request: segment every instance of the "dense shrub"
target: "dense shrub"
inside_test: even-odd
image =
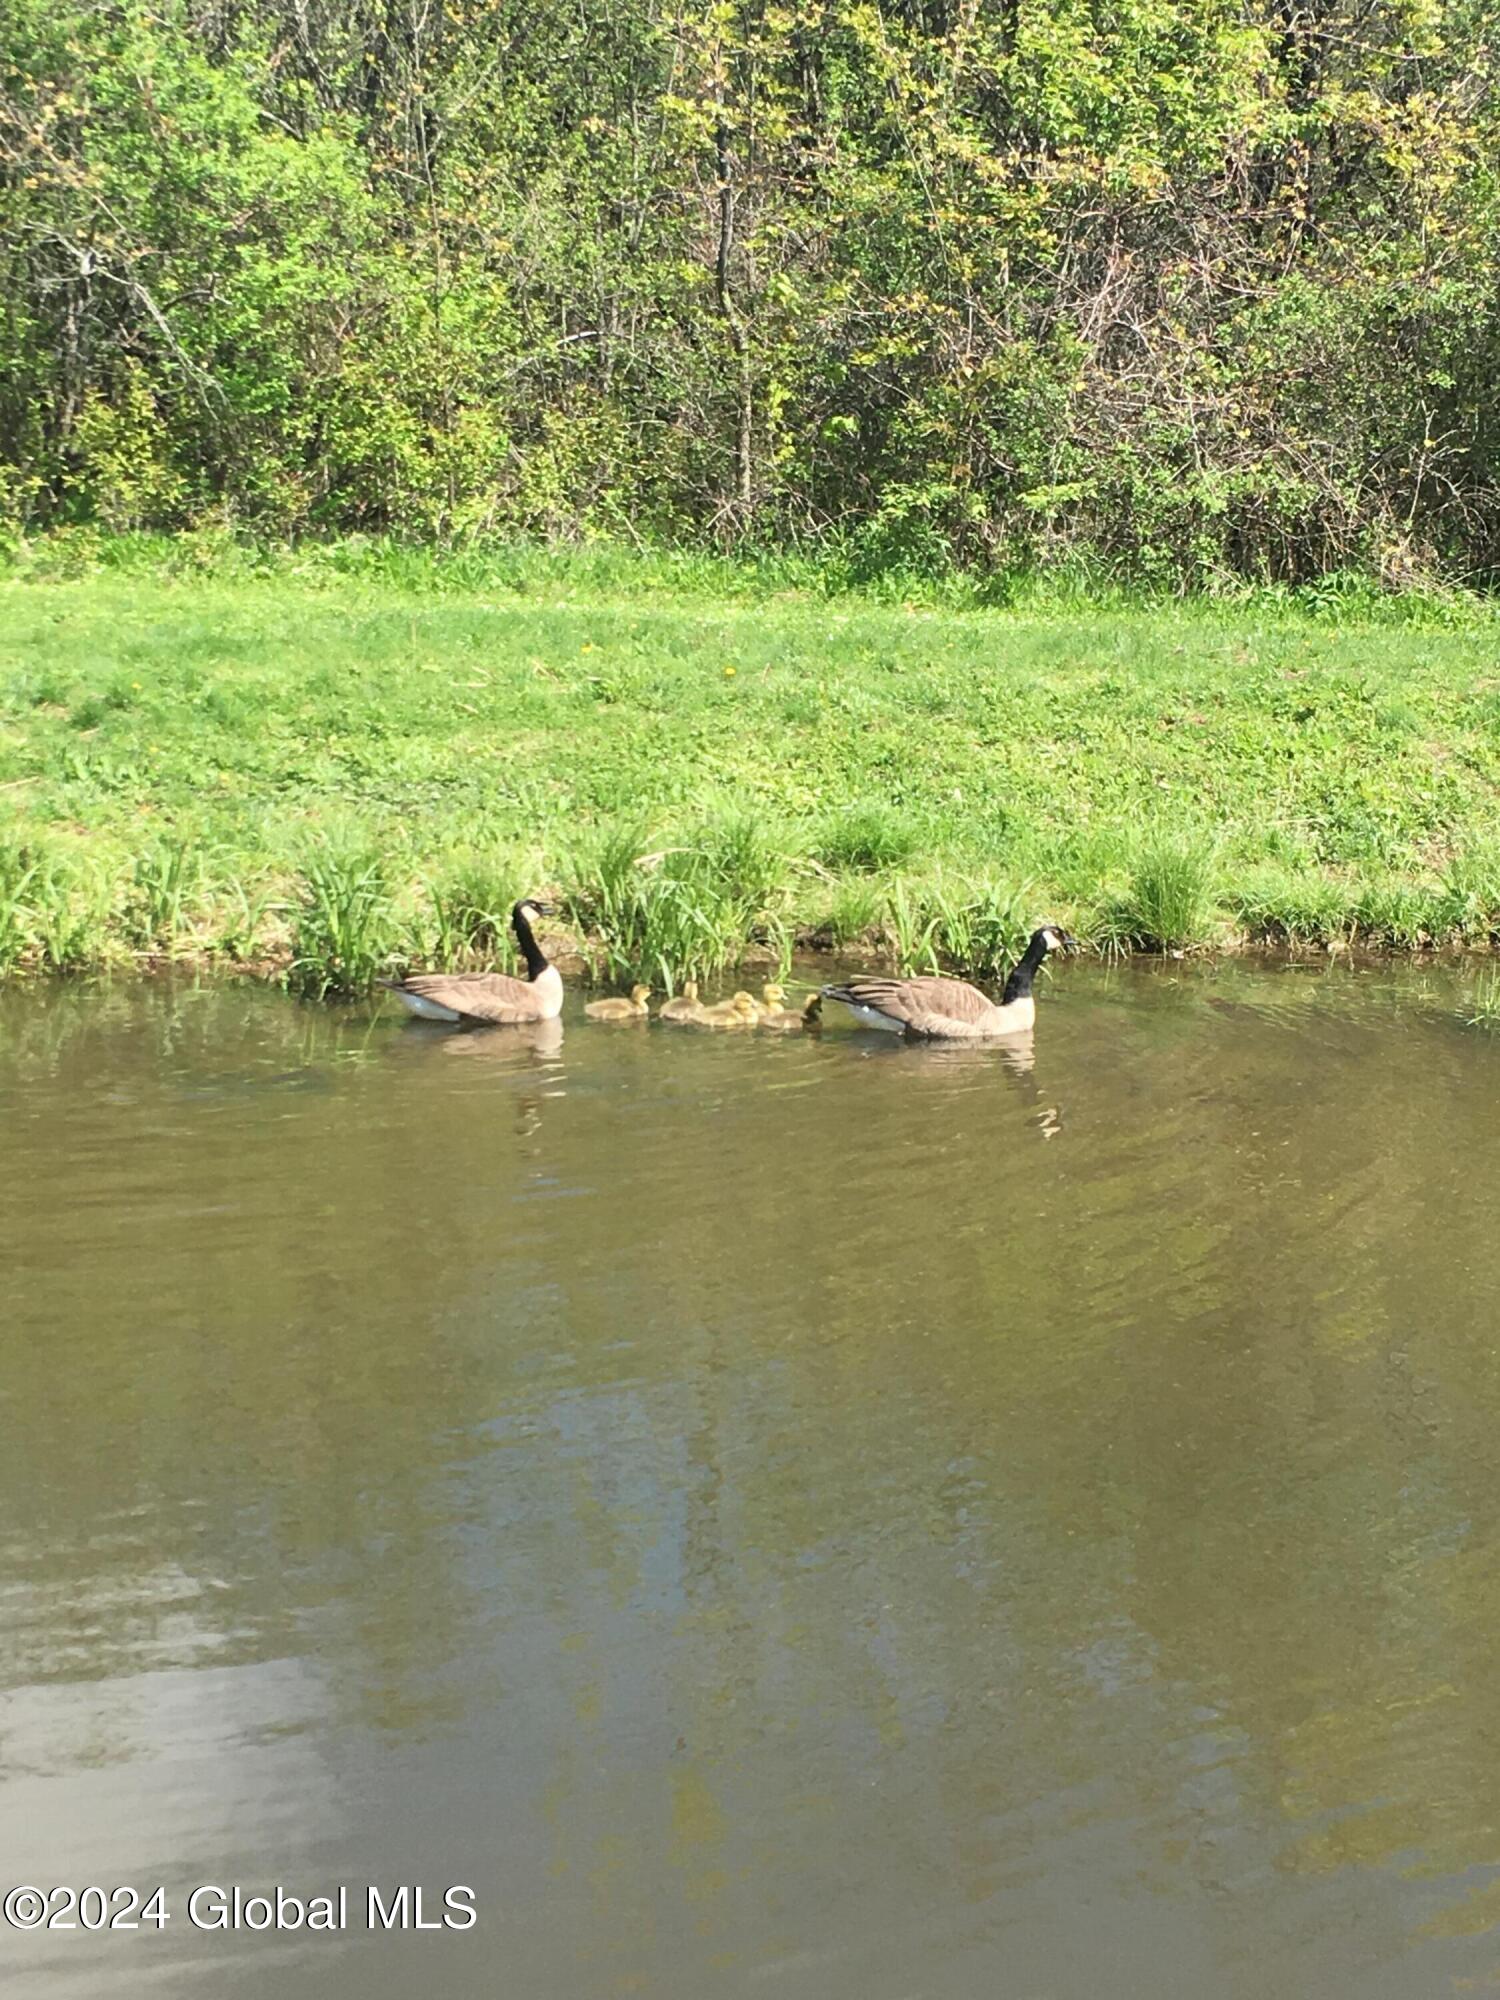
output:
[[[0,515],[12,529],[74,521],[119,528],[241,523],[279,535],[355,527],[452,538],[491,532],[826,545],[852,580],[939,576],[957,564],[1004,573],[1064,555],[1146,581],[1303,580],[1351,569],[1386,580],[1494,569],[1499,518],[1491,393],[1500,327],[1490,29],[1468,0],[1323,0],[1292,11],[1264,0],[904,0],[878,10],[853,0],[667,8],[655,0],[538,9],[531,1],[164,0],[151,11],[66,0],[12,0],[0,36]]]

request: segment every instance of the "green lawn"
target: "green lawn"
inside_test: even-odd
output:
[[[1479,609],[1422,621],[1301,615],[1277,606],[948,610],[763,592],[713,597],[662,588],[659,571],[551,563],[447,590],[287,567],[267,575],[132,573],[0,582],[0,965],[84,965],[119,956],[213,951],[357,984],[386,960],[456,960],[489,950],[495,910],[520,890],[551,885],[612,976],[641,963],[655,978],[728,963],[749,935],[883,943],[890,955],[992,969],[1035,917],[1057,917],[1096,942],[1198,946],[1261,936],[1354,937],[1405,948],[1445,939],[1487,940],[1500,921],[1500,680],[1494,619]]]

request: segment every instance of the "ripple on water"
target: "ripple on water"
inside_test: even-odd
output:
[[[421,1976],[451,1999],[494,1992],[496,1948],[516,1993],[846,1996],[1311,1992],[1396,2000],[1493,1975],[1498,1494],[1493,1044],[1455,1032],[1441,976],[1068,969],[1048,985],[1030,1048],[911,1046],[834,1024],[805,1037],[607,1031],[568,1018],[557,1035],[454,1035],[246,991],[0,996],[0,1093],[26,1151],[0,1208],[0,1251],[10,1279],[0,1458],[0,1832],[47,1879],[474,1882],[491,1948],[425,1938]],[[140,1952],[76,1938],[48,1958],[48,1992],[97,1996],[273,1981],[279,1996],[406,1993],[413,1961],[400,1947],[192,1937],[182,1927]],[[38,1942],[0,1934],[0,1976],[33,1979]]]

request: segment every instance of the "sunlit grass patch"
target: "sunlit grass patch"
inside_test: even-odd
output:
[[[673,991],[687,977],[710,977],[736,961],[750,945],[770,946],[783,958],[791,942],[786,912],[792,877],[787,860],[750,815],[732,814],[677,835],[651,834],[643,826],[625,826],[577,848],[567,866],[567,908],[576,925],[594,944],[598,971],[612,982],[639,978]]]
[[[1218,852],[1214,844],[1202,835],[1155,833],[1143,840],[1130,859],[1125,887],[1102,906],[1097,924],[1106,941],[1133,948],[1159,951],[1184,948],[1205,942],[1214,929],[1220,873]]]
[[[168,836],[151,841],[136,858],[123,904],[122,921],[129,941],[142,950],[170,953],[187,939],[194,904],[201,894],[204,875],[204,858],[197,845],[183,838]]]
[[[369,839],[353,829],[326,834],[310,846],[303,861],[296,891],[288,982],[309,998],[364,992],[391,961],[397,938],[395,906],[385,859]]]
[[[433,967],[447,969],[486,967],[509,970],[516,957],[509,927],[511,908],[523,896],[537,893],[525,860],[515,848],[503,845],[465,849],[423,877],[427,923],[422,925],[422,956]]]
[[[25,866],[0,866],[0,968],[47,968],[203,954],[287,970],[299,985],[349,990],[388,963],[509,964],[506,913],[517,895],[554,889],[598,975],[663,985],[723,971],[746,952],[782,954],[796,935],[891,962],[999,977],[1034,924],[1050,917],[1106,949],[1186,950],[1257,939],[1414,949],[1491,940],[1500,926],[1500,740],[1488,675],[1494,621],[1421,626],[1351,602],[1335,624],[1282,594],[1230,606],[1012,592],[1011,609],[888,605],[811,586],[775,596],[766,571],[601,552],[473,551],[460,558],[365,544],[202,564],[187,549],[145,544],[70,581],[0,581],[0,807]],[[313,829],[354,825],[356,856],[312,861]]]
[[[886,892],[880,883],[865,875],[834,878],[827,883],[819,899],[814,905],[809,930],[819,942],[835,950],[868,944],[879,930]]]
[[[1357,926],[1358,893],[1355,884],[1312,870],[1274,861],[1249,865],[1238,872],[1234,886],[1226,892],[1225,903],[1252,939],[1295,945],[1323,944],[1352,934]]]
[[[1439,905],[1435,915],[1442,929],[1475,941],[1486,941],[1500,934],[1500,839],[1473,839],[1451,857],[1441,876]]]
[[[811,856],[832,871],[882,872],[902,868],[919,853],[923,838],[919,830],[910,820],[876,803],[863,803],[829,816],[817,830]]]

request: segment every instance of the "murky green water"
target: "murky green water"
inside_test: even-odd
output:
[[[0,1845],[5,1883],[165,1886],[166,1929],[0,1935],[3,1990],[47,2000],[146,1994],[708,2000],[1199,2000],[1416,2000],[1500,1982],[1500,1038],[1461,1028],[1447,976],[1303,971],[1111,976],[1075,965],[1043,997],[1034,1065],[835,1032],[786,1040],[570,1025],[557,1049],[309,1011],[257,990],[19,991],[0,998],[5,1324],[0,1356]],[[230,1885],[352,1895],[343,1935],[195,1931],[187,1892]],[[473,1888],[476,1929],[369,1936],[367,1884]]]

